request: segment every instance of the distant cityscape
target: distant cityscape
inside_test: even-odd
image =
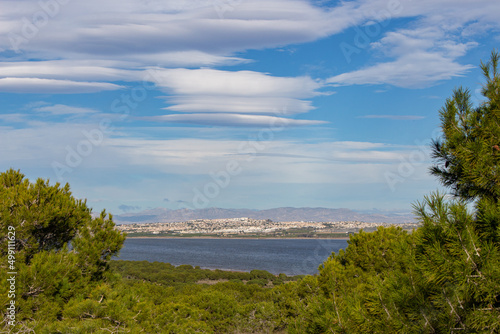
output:
[[[379,226],[388,226],[395,225],[410,231],[418,227],[418,223],[404,223],[400,224],[382,223],[372,223],[357,221],[339,221],[331,222],[297,221],[277,222],[270,220],[254,219],[246,217],[239,218],[219,219],[197,219],[180,222],[146,223],[122,224],[117,226],[118,229],[127,233],[129,237],[138,236],[203,236],[226,237],[246,237],[250,236],[263,237],[338,237],[347,236],[351,233],[356,233],[361,230],[368,231],[373,231]]]

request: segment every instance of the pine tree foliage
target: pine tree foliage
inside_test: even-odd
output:
[[[416,211],[422,220],[423,226],[416,232],[417,242],[417,248],[416,255],[419,268],[428,284],[426,292],[430,305],[435,310],[434,314],[437,320],[435,327],[441,332],[454,331],[495,333],[500,331],[500,248],[498,243],[482,236],[477,227],[483,223],[470,212],[465,202],[446,202],[443,195],[434,194],[425,198],[424,202],[416,204]]]
[[[118,253],[124,242],[125,236],[114,229],[114,225],[111,214],[107,216],[105,211],[102,211],[100,216],[90,220],[82,227],[78,230],[72,242],[74,249],[78,255],[86,273],[97,279],[101,278],[103,273],[108,269],[108,263],[112,256]]]
[[[488,63],[480,63],[486,82],[482,90],[485,100],[479,107],[473,107],[469,91],[461,88],[455,91],[452,98],[448,99],[445,106],[440,112],[444,137],[434,142],[433,155],[438,164],[430,171],[439,178],[444,185],[452,189],[458,200],[453,202],[446,202],[443,195],[435,194],[425,198],[424,203],[419,203],[414,207],[424,226],[418,232],[417,259],[423,273],[433,289],[430,296],[434,307],[440,311],[440,324],[453,331],[494,333],[500,331],[500,108],[500,76],[499,67],[500,55],[494,50]],[[470,213],[466,201],[474,201],[473,211]]]
[[[73,239],[79,228],[91,219],[90,212],[84,201],[74,199],[67,184],[63,188],[58,184],[51,187],[47,181],[39,179],[34,183],[29,182],[21,172],[12,170],[0,174],[0,214],[1,230],[0,238],[2,242],[6,239],[9,225],[16,230],[16,251],[17,261],[24,260],[27,264],[35,254],[43,251],[58,250]],[[7,249],[3,246],[0,251],[5,256]]]
[[[431,168],[431,172],[439,178],[445,186],[451,187],[455,194],[461,198],[472,199],[479,197],[500,198],[500,172],[499,168],[500,158],[500,97],[499,93],[500,83],[499,63],[500,59],[499,53],[494,51],[489,62],[480,64],[486,81],[482,91],[486,101],[477,107],[473,106],[470,91],[464,88],[459,88],[455,90],[452,97],[447,100],[445,105],[440,111],[443,134],[442,138],[433,142],[433,156],[439,164]]]
[[[84,201],[75,199],[70,192],[69,185],[62,186],[58,183],[52,186],[47,181],[40,179],[32,183],[20,172],[11,169],[0,174],[0,243],[7,246],[8,232],[15,231],[15,261],[10,261],[14,268],[9,267],[8,247],[0,247],[0,273],[1,303],[6,306],[9,301],[7,295],[8,287],[7,272],[17,272],[16,281],[16,298],[17,328],[24,326],[26,320],[55,320],[61,317],[64,304],[73,297],[91,289],[102,278],[108,267],[108,262],[112,256],[118,252],[124,242],[125,236],[114,228],[112,217],[103,211],[100,217],[94,219]]]

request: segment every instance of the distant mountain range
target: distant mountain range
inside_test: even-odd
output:
[[[338,209],[324,208],[304,208],[283,207],[263,210],[210,208],[200,209],[179,209],[175,210],[163,208],[159,208],[146,210],[136,213],[127,213],[114,216],[115,222],[119,224],[144,223],[165,222],[178,222],[199,219],[216,219],[237,218],[246,217],[256,219],[269,219],[273,221],[314,221],[318,222],[341,221],[357,221],[379,223],[411,223],[415,222],[415,217],[410,213],[387,212],[383,211],[359,212],[342,208]]]

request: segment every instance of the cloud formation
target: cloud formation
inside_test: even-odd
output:
[[[162,121],[195,124],[234,126],[265,126],[278,121],[285,126],[291,126],[321,124],[326,123],[318,121],[296,120],[281,117],[310,111],[314,108],[311,101],[304,100],[320,94],[316,91],[322,86],[319,82],[308,77],[278,77],[254,71],[226,71],[210,69],[150,69],[149,72],[157,87],[170,95],[165,98],[172,105],[164,109],[173,112],[180,112],[184,114],[173,114],[147,118],[153,121]]]
[[[268,97],[266,96],[257,98],[245,96],[219,96],[190,95],[186,96],[176,96],[167,98],[168,102],[173,103],[173,105],[163,109],[182,112],[221,112],[238,113],[261,114],[266,114],[270,115],[275,114],[291,115],[301,113],[305,113],[314,109],[311,101],[294,99],[289,97]]]
[[[460,42],[460,37],[483,33],[485,28],[498,29],[497,13],[500,7],[496,1],[482,0],[473,3],[467,0],[449,1],[362,0],[318,5],[304,0],[186,1],[133,0],[45,1],[27,0],[20,6],[18,0],[5,0],[3,4],[0,31],[0,50],[15,50],[20,53],[6,62],[0,62],[0,92],[65,94],[70,93],[87,93],[123,89],[122,81],[142,81],[145,75],[144,70],[154,67],[157,71],[163,71],[163,89],[170,93],[168,111],[189,112],[224,112],[270,114],[277,109],[286,110],[289,114],[309,112],[313,109],[311,102],[303,99],[314,97],[316,91],[326,84],[336,86],[370,84],[388,84],[400,87],[423,88],[464,74],[473,67],[457,60],[475,44],[471,42]],[[232,66],[253,61],[235,54],[248,50],[270,48],[312,41],[342,32],[353,26],[376,26],[378,33],[369,37],[369,52],[384,54],[384,59],[366,67],[332,76],[323,81],[305,77],[279,78],[262,73],[249,71],[230,72],[198,67]],[[412,19],[412,26],[393,30],[386,23],[401,18]],[[256,97],[251,103],[244,99]],[[217,102],[213,96],[221,96]],[[39,61],[26,61],[34,58]]]
[[[160,2],[123,0],[72,2],[51,10],[46,10],[36,1],[24,1],[22,9],[12,0],[5,3],[5,15],[8,19],[1,31],[0,45],[6,49],[12,47],[13,34],[26,38],[22,33],[30,23],[35,27],[36,33],[18,46],[27,51],[58,51],[63,54],[78,53],[105,58],[141,55],[144,60],[149,56],[156,57],[155,55],[197,50],[206,54],[223,56],[236,51],[311,41],[326,35],[332,29],[332,25],[338,28],[346,25],[346,19],[331,21],[331,14],[327,11],[303,1],[276,0],[271,2],[259,0],[246,0],[231,8],[226,7],[222,17],[216,1],[208,1],[194,5],[190,2],[173,0]],[[43,25],[33,19],[35,13],[50,11],[52,15]],[[68,43],[73,46],[70,52],[67,47]]]
[[[0,78],[0,92],[15,93],[26,93],[49,94],[63,94],[86,93],[93,93],[102,91],[117,90],[125,87],[111,83],[97,82],[86,82],[66,80],[47,79],[35,78],[9,78]]]
[[[194,113],[190,114],[177,114],[142,118],[153,121],[193,124],[206,125],[231,126],[258,127],[269,128],[273,129],[286,127],[323,124],[327,123],[326,121],[304,120],[300,120],[280,117],[261,115],[255,115],[227,113],[205,113],[201,114]]]
[[[432,86],[441,81],[463,75],[474,66],[459,64],[455,59],[464,55],[467,50],[475,45],[475,43],[464,43],[456,42],[447,38],[445,31],[435,27],[410,30],[403,29],[395,32],[389,32],[377,42],[372,43],[370,47],[395,60],[385,62],[381,62],[371,66],[350,72],[343,73],[327,79],[326,82],[335,86],[371,84],[390,84],[398,87],[413,88],[420,88]]]
[[[38,112],[47,113],[53,115],[79,115],[92,114],[100,111],[94,109],[77,107],[60,104],[55,105],[51,105],[38,107],[34,108],[34,111]]]

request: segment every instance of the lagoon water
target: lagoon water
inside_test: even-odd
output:
[[[140,261],[144,260],[152,262],[156,261],[169,263],[175,265],[187,264],[208,269],[217,269],[241,271],[249,271],[255,269],[265,270],[275,274],[283,273],[289,275],[316,274],[318,266],[329,257],[331,253],[347,247],[347,240],[333,239],[211,239],[189,238],[128,238],[120,252],[119,257],[114,259]]]

